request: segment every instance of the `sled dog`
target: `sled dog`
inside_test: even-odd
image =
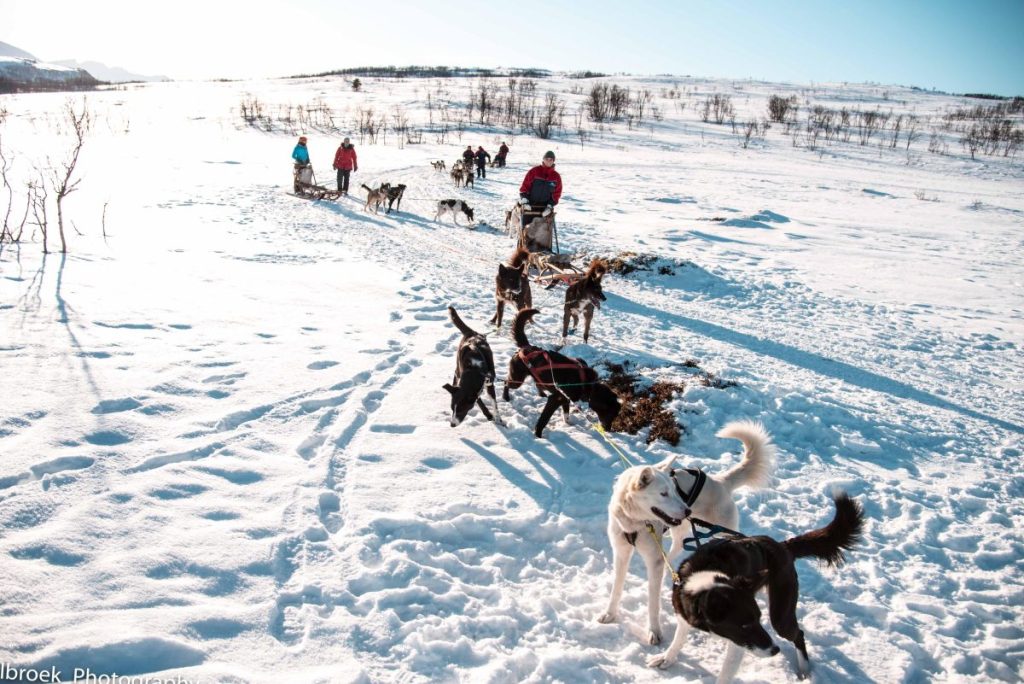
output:
[[[681,551],[689,525],[673,522],[680,517],[670,513],[671,520],[657,514],[671,501],[686,507],[695,518],[734,530],[738,527],[739,512],[731,494],[742,486],[757,488],[767,485],[776,452],[770,436],[759,423],[739,421],[729,423],[717,433],[718,437],[737,439],[745,445],[741,462],[721,474],[708,475],[697,469],[674,469],[672,456],[653,466],[636,466],[627,469],[617,478],[610,501],[607,533],[613,552],[614,580],[607,610],[597,620],[606,624],[616,620],[629,562],[634,550],[638,551],[646,566],[648,582],[648,644],[658,644],[661,640],[660,615],[660,590],[665,568],[664,558],[658,548],[664,531],[670,528],[672,543],[668,555],[671,559]],[[656,541],[647,531],[647,523],[652,523],[659,535]]]
[[[383,205],[387,198],[388,192],[390,188],[389,184],[385,183],[376,189],[371,188],[364,184],[360,185],[368,192],[366,203],[363,210],[369,212],[372,206],[374,213],[378,213],[380,206]]]
[[[500,330],[506,303],[512,306],[516,312],[524,308],[532,307],[532,296],[529,279],[526,272],[529,262],[529,252],[522,248],[518,248],[512,255],[507,264],[499,263],[498,272],[496,276],[496,313],[489,321]]]
[[[599,259],[594,259],[582,278],[568,287],[565,296],[562,331],[562,346],[566,344],[570,318],[572,319],[573,331],[577,329],[579,322],[579,316],[582,312],[584,320],[583,341],[588,344],[591,323],[595,309],[599,309],[602,301],[607,301],[602,289],[602,279],[608,269],[607,262]]]
[[[448,312],[453,323],[463,336],[457,352],[455,376],[452,383],[443,386],[451,395],[451,406],[450,425],[455,428],[464,420],[474,404],[478,405],[487,419],[494,421],[498,426],[503,425],[499,413],[494,385],[496,373],[492,352],[487,339],[467,326],[458,315],[454,307],[448,306]],[[480,397],[485,388],[494,406],[493,416]]]
[[[462,213],[471,223],[474,219],[474,213],[472,208],[460,200],[454,199],[446,199],[438,202],[437,207],[437,211],[434,220],[438,221],[444,214],[451,213],[453,217],[453,221],[458,226],[458,216]]]

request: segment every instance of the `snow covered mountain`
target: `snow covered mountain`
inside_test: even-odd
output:
[[[29,58],[0,56],[0,93],[49,90],[71,90],[91,88],[100,83],[87,70],[42,62]]]

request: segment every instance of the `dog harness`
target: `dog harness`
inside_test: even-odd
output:
[[[677,469],[672,469],[670,474],[678,494],[686,505],[692,507],[699,496],[707,480],[707,476],[705,472],[699,469],[691,468],[681,469],[695,478],[695,481],[691,488],[689,493],[684,493],[675,477]]]
[[[536,384],[541,385],[548,385],[558,389],[558,384],[555,379],[554,370],[574,370],[578,372],[580,377],[579,385],[583,387],[582,398],[586,398],[590,393],[590,389],[596,381],[588,377],[586,372],[590,368],[579,362],[555,362],[547,351],[533,347],[528,353],[525,347],[518,350],[517,357],[528,369]],[[547,371],[550,375],[550,382],[545,381],[542,374]]]

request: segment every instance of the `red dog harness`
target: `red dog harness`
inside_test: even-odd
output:
[[[594,380],[588,378],[586,372],[589,368],[579,362],[557,362],[553,360],[548,352],[542,349],[534,348],[527,353],[526,348],[520,348],[517,353],[517,357],[528,369],[536,384],[550,386],[558,388],[554,373],[555,370],[574,370],[579,373],[580,385],[584,387],[593,385]],[[543,372],[548,372],[550,376],[550,381],[546,381],[542,376]]]

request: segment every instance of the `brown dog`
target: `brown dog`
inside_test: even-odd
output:
[[[369,193],[364,207],[364,211],[369,211],[372,206],[374,213],[378,213],[380,207],[386,202],[390,188],[389,183],[385,183],[376,189],[371,188],[364,184],[360,185]]]
[[[527,272],[530,253],[520,246],[512,255],[507,265],[500,263],[496,279],[496,312],[490,321],[499,329],[502,324],[503,314],[506,303],[514,307],[514,312],[532,306],[532,295]]]
[[[562,345],[566,345],[569,323],[571,317],[574,331],[578,327],[580,312],[584,319],[584,328],[583,337],[584,343],[588,342],[591,323],[595,308],[599,309],[602,301],[607,301],[602,289],[602,279],[608,269],[608,264],[604,260],[594,259],[589,266],[583,278],[567,288],[564,307],[562,335]]]

